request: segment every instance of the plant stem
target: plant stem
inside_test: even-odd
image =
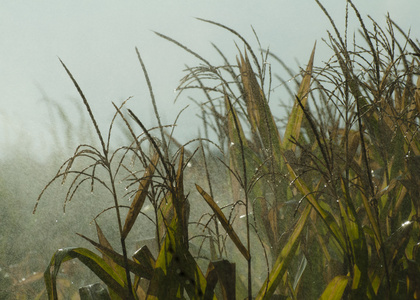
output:
[[[109,163],[107,167],[109,174],[111,183],[114,202],[116,208],[116,212],[118,223],[120,235],[120,241],[123,253],[124,263],[124,267],[126,275],[127,282],[127,286],[130,298],[128,299],[135,299],[133,293],[132,287],[131,278],[128,262],[128,258],[126,245],[125,242],[125,238],[123,238],[123,231],[121,217],[119,207],[118,199],[115,187],[115,183],[111,170]]]

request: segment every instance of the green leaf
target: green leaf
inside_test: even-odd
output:
[[[292,166],[287,164],[289,171],[291,181],[294,182],[296,187],[303,196],[304,194],[306,199],[317,212],[320,216],[322,220],[326,225],[329,230],[333,235],[333,236],[338,243],[339,247],[344,251],[346,245],[344,237],[340,227],[337,221],[331,213],[324,209],[320,205],[313,195],[319,189],[317,188],[311,192],[309,188],[301,178],[297,176]]]
[[[78,259],[91,270],[111,289],[120,297],[124,299],[128,299],[129,293],[125,284],[109,265],[100,256],[85,248],[66,248],[62,249],[59,249],[53,256],[44,274],[44,278],[49,299],[57,300],[57,276],[62,263],[75,258]]]
[[[348,276],[339,275],[341,276],[337,276],[331,280],[327,287],[319,299],[322,300],[338,300],[342,299],[342,296],[349,280]]]
[[[107,264],[113,269],[122,281],[124,281],[124,284],[127,284],[127,280],[126,273],[124,268],[120,266],[108,256],[105,254],[103,254],[102,257]],[[111,245],[105,236],[102,230],[95,220],[95,222],[99,243],[103,246],[110,249],[110,250],[114,250],[113,249]],[[108,289],[111,299],[121,299],[115,293],[112,289]]]
[[[199,267],[191,254],[181,241],[177,240],[174,231],[178,228],[176,224],[178,222],[176,215],[172,220],[171,224],[167,226],[167,233],[156,262],[154,272],[149,286],[147,300],[170,299],[183,299],[183,291],[186,290],[191,299],[203,299],[206,288],[206,280]]]
[[[292,233],[287,242],[282,249],[268,277],[265,281],[256,298],[256,300],[266,299],[270,299],[288,268],[291,262],[294,257],[296,250],[299,244],[299,238],[302,231],[310,214],[312,207],[308,204],[303,211],[295,226]]]
[[[172,196],[172,195],[169,190],[165,195],[160,201],[160,203],[158,209],[157,224],[158,222],[158,230],[157,234],[159,235],[159,239],[158,243],[159,245],[164,242],[166,230],[166,226],[165,222],[170,224],[175,214],[175,210],[173,205]]]
[[[121,267],[125,268],[125,264],[123,255],[120,254],[115,251],[96,242],[81,234],[76,234],[88,241],[94,246],[102,253],[110,258]],[[130,271],[137,275],[138,275],[143,278],[149,279],[153,276],[152,275],[150,271],[147,267],[137,263],[132,260],[128,259],[128,267]]]

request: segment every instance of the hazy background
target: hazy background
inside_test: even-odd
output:
[[[267,47],[297,71],[297,63],[306,64],[314,42],[318,41],[316,58],[318,65],[331,54],[321,40],[332,27],[314,0],[293,1],[289,0],[255,1],[154,1],[10,1],[2,0],[0,6],[0,142],[0,153],[6,154],[25,144],[37,158],[42,158],[53,146],[50,129],[58,125],[49,116],[52,106],[41,100],[47,97],[63,106],[73,122],[79,122],[79,113],[75,108],[74,102],[80,101],[75,89],[60,63],[58,57],[64,61],[75,77],[88,98],[101,126],[105,129],[114,111],[110,101],[119,103],[130,96],[134,96],[130,105],[149,127],[154,123],[148,90],[134,48],[138,46],[148,70],[164,122],[172,122],[177,112],[186,105],[191,104],[189,109],[180,120],[177,136],[182,140],[197,134],[193,116],[196,112],[196,107],[182,96],[174,106],[175,90],[186,64],[193,67],[199,61],[179,48],[155,35],[153,31],[163,33],[183,43],[213,63],[217,64],[222,62],[210,43],[214,42],[234,61],[237,52],[235,47],[233,35],[215,26],[198,21],[195,17],[217,21],[238,31],[257,48],[250,25],[255,28],[263,47]],[[371,15],[380,25],[385,25],[385,16],[389,11],[392,17],[404,30],[412,29],[412,37],[418,37],[420,29],[420,0],[382,0],[358,1],[354,2],[367,22],[366,15]],[[344,29],[345,0],[323,2],[340,29]],[[283,72],[278,64],[272,63],[273,74]],[[353,11],[350,17],[357,25]]]

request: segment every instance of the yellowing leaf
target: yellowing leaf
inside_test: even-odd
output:
[[[216,203],[211,196],[206,193],[201,187],[196,184],[197,189],[204,199],[209,205],[228,234],[229,236],[243,256],[248,260],[250,259],[250,255],[248,251],[242,243],[231,225],[228,221],[227,219],[220,208]]]
[[[345,289],[349,280],[349,278],[350,277],[341,275],[334,278],[333,278],[319,299],[322,300],[339,300],[341,299]]]
[[[137,218],[138,214],[139,214],[144,203],[147,195],[147,191],[151,181],[152,181],[152,176],[154,172],[159,159],[159,154],[155,153],[148,167],[145,171],[144,175],[139,184],[139,188],[134,198],[126,218],[124,226],[122,233],[122,239],[125,239],[132,228]]]
[[[272,157],[274,164],[281,166],[282,162],[281,149],[281,141],[279,132],[267,101],[254,73],[246,52],[245,53],[245,58],[240,54],[241,61],[238,63],[240,68],[242,81],[245,93],[245,99],[252,132],[258,132],[261,139],[265,157]]]
[[[303,111],[299,104],[298,100],[299,99],[301,103],[305,108],[307,103],[308,95],[310,88],[311,80],[315,51],[316,44],[315,44],[309,61],[307,67],[306,71],[301,83],[297,94],[297,98],[294,103],[292,111],[288,119],[288,121],[283,139],[282,147],[284,151],[290,149],[295,150],[296,146],[290,140],[293,136],[297,141],[300,135],[301,125],[303,118]]]
[[[105,254],[103,254],[103,258],[106,263],[114,270],[116,274],[118,274],[122,281],[124,281],[126,285],[126,275],[124,268],[120,266],[113,260],[108,256]],[[100,244],[105,247],[111,250],[113,250],[112,246],[111,245],[105,236],[99,225],[95,222],[99,243]]]

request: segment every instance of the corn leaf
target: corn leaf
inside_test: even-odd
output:
[[[159,254],[157,258],[153,275],[152,279],[151,279],[147,293],[147,300],[170,299],[180,299],[176,296],[180,292],[182,285],[179,276],[177,276],[177,269],[174,265],[174,256],[177,257],[176,252],[175,243],[172,244],[170,240],[170,230],[168,230],[164,241]]]
[[[322,300],[338,300],[342,299],[342,296],[349,280],[348,276],[339,275],[332,279],[324,291],[319,299]]]
[[[157,221],[158,223],[159,245],[164,242],[166,230],[166,224],[164,223],[171,223],[173,218],[175,214],[175,211],[172,199],[172,195],[169,190],[165,195],[160,201],[160,203],[158,209],[159,213],[158,214]]]
[[[278,166],[281,166],[282,162],[281,149],[281,138],[267,101],[255,75],[253,71],[246,52],[245,53],[245,59],[240,53],[240,63],[238,60],[238,64],[240,68],[241,76],[242,81],[245,93],[245,99],[252,132],[257,133],[262,141],[262,145],[265,157],[271,157]]]
[[[268,277],[265,281],[256,298],[256,300],[266,299],[270,299],[287,270],[295,254],[297,248],[299,244],[299,238],[302,231],[310,214],[312,208],[310,205],[306,205],[306,206],[298,220],[293,232],[289,238],[287,242],[282,249]]]
[[[296,145],[292,143],[291,138],[293,137],[297,140],[299,140],[300,131],[304,113],[296,98],[292,111],[289,116],[288,121],[284,135],[283,140],[282,147],[283,151],[291,149],[295,151]],[[297,94],[297,98],[300,99],[302,106],[306,107],[308,96],[310,90],[312,71],[314,59],[316,44],[315,44],[304,75],[302,80]]]
[[[296,175],[293,168],[288,164],[287,165],[291,179],[291,180],[302,195],[305,195],[306,200],[311,204],[320,216],[322,220],[326,225],[329,230],[333,235],[333,236],[340,246],[341,250],[345,250],[345,240],[340,228],[340,227],[332,214],[326,210],[322,208],[318,201],[314,198],[313,194],[302,179]]]
[[[234,230],[232,226],[228,221],[224,214],[220,208],[209,194],[206,193],[201,187],[196,184],[196,187],[198,191],[202,196],[207,203],[211,208],[227,233],[238,249],[245,258],[245,259],[249,260],[250,256],[249,252],[248,251],[242,243]]]
[[[152,176],[154,172],[159,159],[158,153],[155,153],[139,184],[139,188],[133,200],[128,213],[126,217],[124,227],[122,233],[122,239],[125,239],[132,228],[138,216],[145,201],[148,192],[148,188],[152,180]]]
[[[94,246],[103,254],[111,258],[115,263],[124,268],[125,268],[125,264],[123,255],[120,254],[115,251],[104,246],[96,242],[81,234],[77,234],[81,237],[88,241]],[[130,271],[137,275],[138,275],[143,278],[149,279],[153,276],[152,275],[149,269],[146,267],[137,263],[132,260],[128,259],[128,267]]]
[[[58,299],[57,292],[57,277],[61,264],[69,260],[77,258],[78,259],[91,270],[111,289],[120,297],[124,299],[128,299],[129,293],[124,283],[109,265],[99,256],[86,248],[77,248],[73,247],[69,248],[59,249],[53,256],[44,274],[44,278],[49,299],[54,300]]]
[[[367,289],[371,288],[368,275],[369,258],[366,242],[366,240],[363,229],[357,216],[351,199],[345,198],[346,202],[339,200],[338,203],[340,208],[341,216],[344,222],[344,228],[347,232],[346,236],[350,244],[351,250],[347,248],[347,254],[352,256],[352,262],[354,271],[352,281],[352,290],[356,290],[354,294],[367,295]],[[346,189],[343,183],[343,190]]]
[[[236,279],[236,275],[235,264],[231,263],[227,260],[210,261],[207,271],[206,275],[207,285],[204,299],[211,299],[212,295],[217,283],[219,282],[223,295],[223,299],[235,299]]]
[[[127,279],[125,269],[116,263],[108,256],[104,254],[103,253],[102,257],[104,260],[114,271],[124,283],[125,284],[127,284]],[[99,243],[103,246],[112,250],[113,250],[112,246],[111,245],[105,236],[99,225],[98,225],[96,221],[95,222]],[[119,298],[112,289],[108,289],[111,297],[111,299],[119,299]]]
[[[189,209],[190,211],[189,203],[186,198],[184,194],[183,181],[184,154],[184,146],[180,150],[180,154],[177,173],[176,176],[176,184],[174,188],[174,195],[173,202],[178,221],[175,225],[179,227],[176,231],[177,239],[181,241],[188,250],[188,229]]]
[[[225,103],[228,119],[227,117],[229,146],[229,167],[234,174],[230,173],[233,193],[236,198],[239,198],[239,185],[238,180],[244,182],[243,178],[241,179],[236,178],[236,176],[242,177],[247,175],[248,181],[255,175],[255,170],[262,165],[262,161],[257,155],[249,146],[237,114],[227,94],[225,92]],[[262,192],[258,185],[251,190],[251,198],[261,196]],[[243,164],[242,153],[246,166],[246,174],[243,174]],[[241,149],[241,142],[243,147]]]
[[[167,225],[167,233],[156,262],[152,279],[151,279],[146,300],[171,299],[183,299],[183,291],[186,290],[191,299],[203,299],[206,289],[206,280],[195,260],[191,254],[181,241],[177,240],[174,231],[178,229],[177,222],[177,215],[172,220],[171,224]]]
[[[143,246],[133,254],[133,260],[148,269],[152,272],[155,267],[156,262],[151,252],[147,246]]]

